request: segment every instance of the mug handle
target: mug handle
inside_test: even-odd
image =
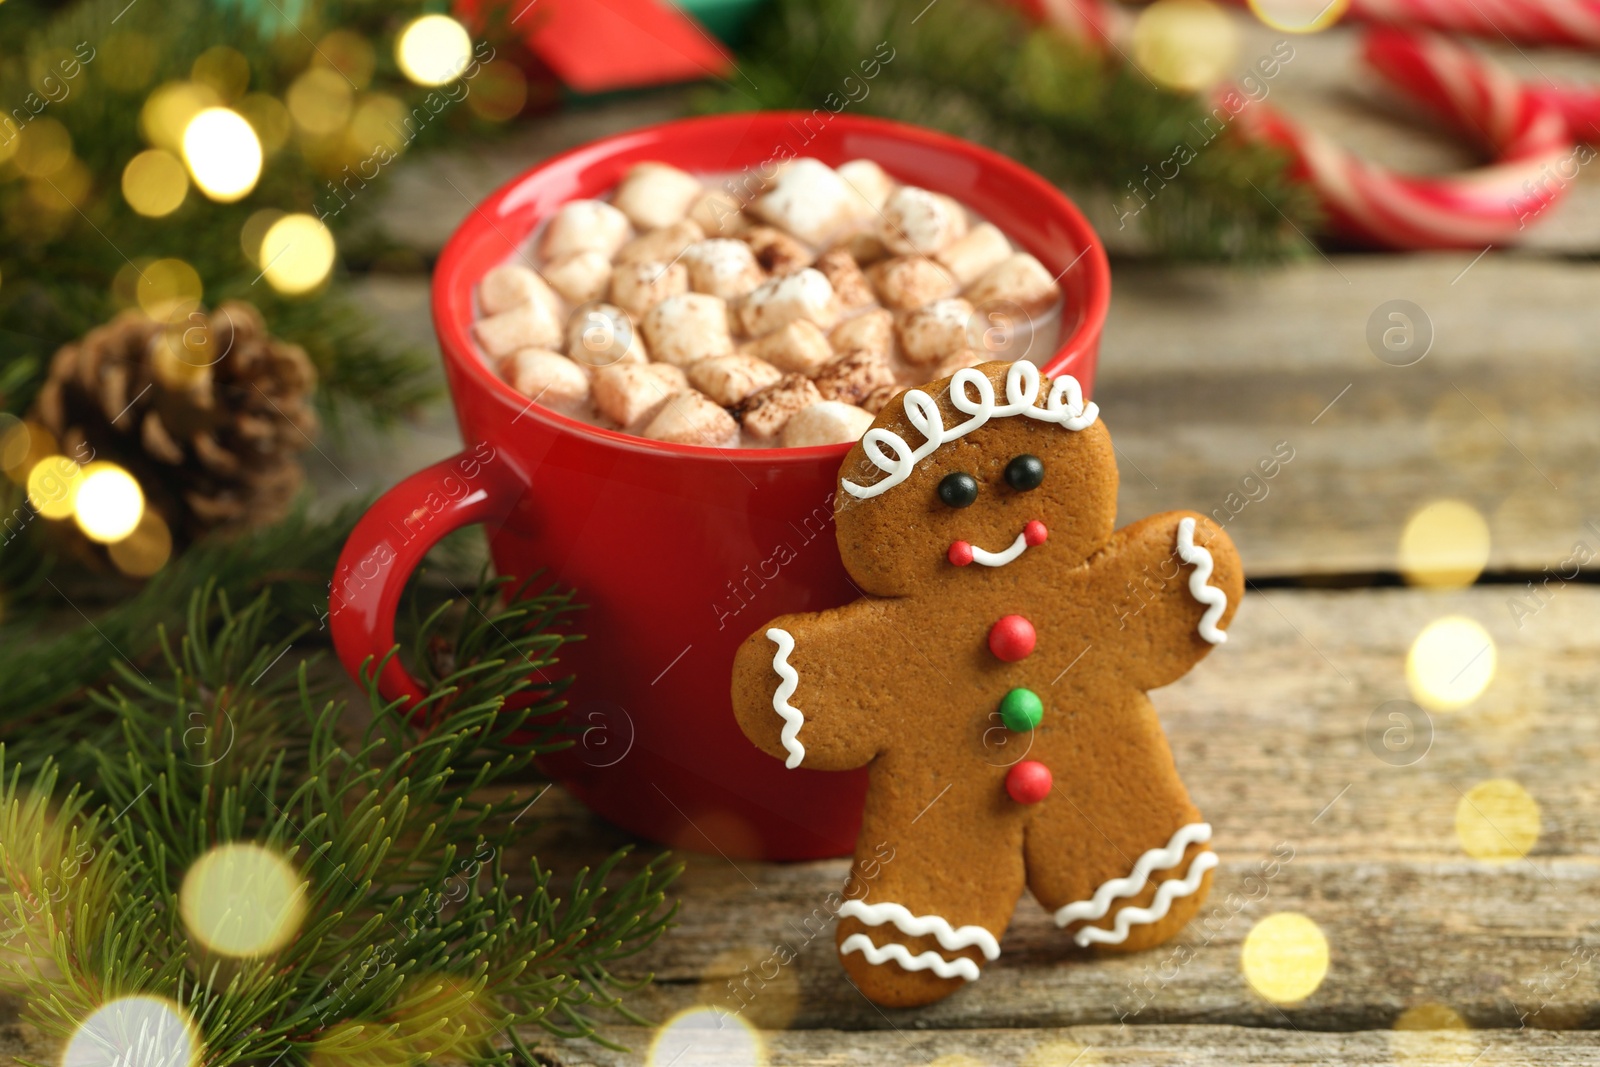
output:
[[[525,478],[485,443],[473,451],[463,451],[411,475],[383,494],[355,525],[339,556],[330,590],[330,628],[337,655],[351,678],[369,677],[383,664],[376,680],[378,692],[385,701],[403,700],[410,710],[428,694],[391,652],[395,644],[395,619],[406,582],[428,551],[446,535],[468,524],[502,522],[528,488]]]

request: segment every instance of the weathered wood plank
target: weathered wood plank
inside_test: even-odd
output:
[[[834,958],[827,899],[844,881],[845,862],[775,865],[688,854],[679,927],[628,969],[655,971],[660,981],[639,1000],[658,1019],[697,1003],[739,1009],[764,1026],[806,1029],[1053,1027],[1130,1022],[1145,1026],[1203,1022],[1304,1030],[1383,1028],[1416,1003],[1444,1002],[1475,1027],[1517,1027],[1530,1012],[1542,1026],[1591,1025],[1600,1014],[1600,936],[1591,905],[1600,886],[1600,789],[1589,770],[1600,755],[1600,731],[1588,698],[1600,636],[1600,590],[1563,589],[1519,631],[1494,588],[1434,597],[1399,589],[1331,593],[1288,590],[1248,595],[1225,646],[1185,680],[1155,695],[1181,772],[1203,814],[1213,823],[1221,865],[1207,909],[1172,945],[1134,956],[1096,956],[1072,948],[1034,903],[1023,900],[996,963],[959,995],[919,1012],[881,1013],[852,989]],[[1426,753],[1411,766],[1394,766],[1369,748],[1368,729],[1392,726],[1378,705],[1406,695],[1404,651],[1425,623],[1450,612],[1479,619],[1498,643],[1499,674],[1478,702],[1460,712],[1434,714]],[[1256,921],[1277,910],[1303,912],[1322,928],[1331,946],[1331,966],[1322,987],[1300,1005],[1276,1007],[1253,993],[1240,972],[1240,945]],[[1464,793],[1490,777],[1520,781],[1541,807],[1540,835],[1528,858],[1500,866],[1469,858],[1458,841],[1454,821]],[[577,865],[628,840],[553,794],[540,802],[549,821],[527,842],[546,862]],[[760,972],[781,941],[798,957],[769,981]],[[684,847],[706,849],[706,841],[686,827]],[[1264,879],[1261,861],[1291,857]]]
[[[1565,558],[1577,537],[1600,543],[1582,524],[1600,513],[1600,427],[1591,416],[1600,406],[1600,366],[1590,356],[1600,329],[1600,306],[1592,298],[1600,268],[1493,252],[1474,263],[1471,255],[1341,257],[1259,274],[1118,264],[1096,395],[1116,438],[1122,470],[1121,514],[1127,518],[1181,506],[1225,517],[1253,577],[1392,573],[1398,539],[1408,513],[1428,499],[1452,495],[1474,504],[1491,523],[1490,572],[1536,572]],[[378,489],[457,447],[451,415],[435,410],[417,431],[395,441],[361,437],[327,457],[310,456],[317,489],[335,497]],[[1420,305],[1435,337],[1430,353],[1413,367],[1395,367],[1376,358],[1365,337],[1376,308],[1397,297]],[[424,280],[377,276],[359,283],[358,291],[388,330],[431,345]],[[1271,480],[1245,480],[1281,443],[1294,456]]]

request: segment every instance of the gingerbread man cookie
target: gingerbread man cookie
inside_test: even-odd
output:
[[[1217,861],[1207,845],[1212,834],[1187,795],[1146,690],[1173,683],[1221,641],[1242,594],[1241,562],[1225,533],[1203,515],[1169,512],[1114,530],[1118,478],[1111,438],[1071,377],[1043,380],[1034,364],[989,363],[895,398],[844,460],[835,501],[838,549],[861,598],[836,610],[778,617],[752,634],[737,652],[731,692],[740,727],[755,744],[792,767],[843,770],[871,765],[856,871],[872,859],[870,843],[891,842],[896,859],[853,881],[869,890],[841,907],[837,943],[846,970],[869,998],[888,1007],[927,1004],[956,990],[1000,954],[1000,940],[1025,885],[1077,945],[1137,951],[1170,938],[1200,908]]]

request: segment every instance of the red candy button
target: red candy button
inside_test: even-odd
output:
[[[1050,769],[1040,762],[1030,760],[1017,763],[1007,774],[1005,785],[1007,792],[1014,801],[1020,804],[1030,805],[1038,803],[1044,799],[1052,789],[1053,779]]]
[[[1027,523],[1024,527],[1023,532],[1026,545],[1033,546],[1044,544],[1048,538],[1048,530],[1042,522],[1035,520]]]
[[[1007,615],[998,620],[991,629],[988,640],[991,651],[998,658],[1007,662],[1017,662],[1029,656],[1034,650],[1036,643],[1036,631],[1027,619],[1019,615]]]
[[[974,559],[972,546],[968,542],[959,540],[952,543],[947,554],[948,561],[955,566],[962,567],[969,565]]]

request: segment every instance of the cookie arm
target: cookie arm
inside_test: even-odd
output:
[[[731,689],[733,706],[740,728],[757,747],[782,760],[790,768],[845,770],[863,766],[877,755],[880,747],[880,720],[874,705],[877,687],[870,683],[874,664],[882,670],[880,632],[887,624],[877,603],[866,599],[828,612],[782,616],[758,628],[736,652]]]
[[[1123,676],[1143,690],[1156,688],[1176,682],[1214,647],[1226,641],[1228,628],[1242,596],[1244,581],[1241,561],[1228,535],[1212,520],[1193,512],[1171,512],[1152,516],[1121,529],[1093,563],[1098,588],[1110,591],[1105,610],[1104,640],[1121,655]]]

